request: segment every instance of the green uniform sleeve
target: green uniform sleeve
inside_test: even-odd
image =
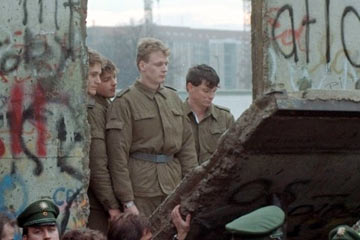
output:
[[[110,174],[108,170],[108,160],[106,151],[105,134],[105,109],[94,108],[88,111],[88,118],[91,129],[91,139],[90,150],[89,154],[90,160],[89,166],[91,171],[90,174],[90,187],[92,191],[103,206],[106,210],[113,209],[118,209],[119,205],[114,194],[111,181]]]
[[[132,121],[131,114],[124,99],[120,98],[117,98],[110,107],[107,115],[106,134],[106,138],[108,149],[107,148],[109,159],[109,169],[114,188],[115,195],[122,203],[134,200],[134,195],[129,173],[128,165],[129,153],[132,141]]]
[[[195,144],[192,132],[190,123],[190,121],[184,114],[183,119],[183,133],[182,140],[183,138],[182,146],[180,150],[176,155],[176,156],[180,161],[182,172],[183,177],[187,174],[197,166],[198,166],[197,156],[195,146]]]

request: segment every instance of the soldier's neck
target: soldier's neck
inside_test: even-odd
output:
[[[201,120],[203,120],[205,116],[208,109],[209,108],[205,108],[202,106],[200,106],[190,98],[188,99],[188,103],[193,113],[195,113],[197,117],[199,122],[201,122]]]
[[[146,86],[147,87],[151,89],[156,91],[157,90],[159,89],[160,85],[159,83],[154,83],[145,78],[141,77],[139,78],[139,82]]]

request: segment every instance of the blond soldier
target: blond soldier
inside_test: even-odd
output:
[[[137,65],[140,76],[133,85],[118,95],[109,109],[107,117],[107,137],[109,161],[109,167],[116,197],[122,202],[125,212],[140,213],[148,217],[156,208],[174,189],[179,183],[184,175],[191,171],[197,164],[194,142],[189,121],[184,114],[182,108],[182,102],[174,90],[163,86],[167,72],[169,49],[159,40],[151,38],[145,38],[140,41],[137,50]]]
[[[89,156],[90,156],[90,184],[88,192],[90,207],[90,213],[88,221],[88,227],[92,229],[98,230],[105,234],[107,234],[109,220],[115,220],[120,213],[120,206],[114,194],[108,168],[108,159],[106,151],[105,133],[106,119],[106,111],[110,104],[110,98],[114,98],[117,84],[116,76],[117,72],[115,65],[111,61],[106,59],[104,61],[100,77],[101,81],[96,90],[95,103],[88,111],[88,116],[91,127],[91,144]]]
[[[184,103],[184,110],[189,119],[190,119],[195,141],[196,148],[199,164],[200,164],[209,159],[210,157],[215,151],[217,147],[217,143],[220,137],[234,122],[234,118],[229,109],[213,104],[212,102],[215,96],[215,93],[218,87],[220,80],[215,70],[208,65],[202,64],[193,67],[189,69],[186,78],[186,87],[188,94],[188,98]]]

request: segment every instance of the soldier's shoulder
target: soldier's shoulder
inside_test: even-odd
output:
[[[222,111],[224,111],[228,113],[231,113],[229,108],[222,106],[214,104],[215,109]]]
[[[164,87],[173,91],[177,92],[177,89],[174,88],[170,86],[164,86]]]
[[[127,87],[123,89],[120,91],[120,92],[116,94],[116,98],[120,98],[124,96],[130,92],[131,91],[131,87]]]

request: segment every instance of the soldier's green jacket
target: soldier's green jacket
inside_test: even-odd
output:
[[[123,202],[134,200],[134,196],[145,197],[151,197],[167,195],[171,193],[185,175],[198,165],[193,137],[190,124],[188,118],[184,115],[182,107],[182,102],[175,91],[162,86],[156,91],[149,89],[137,80],[130,88],[119,94],[110,107],[107,116],[107,137],[109,161],[109,167],[114,186],[115,196]],[[174,155],[174,159],[166,163],[156,163],[132,158],[131,154],[136,152],[156,154]]]
[[[204,118],[200,123],[198,123],[189,105],[187,99],[183,105],[185,113],[190,120],[193,132],[195,143],[199,164],[200,164],[209,159],[211,155],[215,152],[220,137],[234,122],[234,118],[229,109],[213,104],[209,108]]]
[[[88,120],[91,130],[91,142],[89,155],[90,161],[89,165],[90,169],[90,184],[88,194],[91,208],[96,209],[102,209],[106,210],[111,209],[119,209],[119,204],[113,191],[110,175],[108,168],[108,160],[106,150],[105,134],[106,120],[106,112],[110,103],[107,99],[100,96],[94,96],[95,101],[94,104],[88,104]]]

